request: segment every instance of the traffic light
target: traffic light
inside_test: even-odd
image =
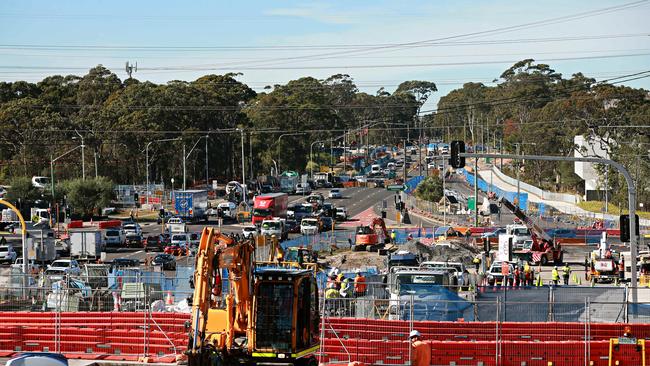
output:
[[[630,242],[630,220],[629,215],[620,215],[619,222],[620,232],[620,236],[621,242]],[[639,236],[639,216],[635,214],[635,232],[636,236]]]
[[[461,153],[465,153],[465,146],[464,141],[451,141],[451,156],[449,160],[449,164],[454,168],[463,168],[465,165],[465,157],[458,156]]]

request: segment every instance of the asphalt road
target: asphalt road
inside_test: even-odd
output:
[[[326,198],[326,202],[330,202],[337,206],[343,206],[347,208],[349,217],[352,217],[364,211],[373,206],[380,205],[383,199],[389,199],[391,203],[394,193],[385,189],[375,188],[356,187],[340,189],[344,198],[336,199],[328,199],[327,196],[329,189],[320,189],[313,192],[323,193]],[[119,248],[121,249],[114,249],[107,253],[107,261],[111,261],[117,258],[139,259],[143,263],[147,255],[154,256],[158,253],[153,251],[147,252],[141,249]],[[162,229],[161,225],[149,222],[141,223],[144,236],[160,233]],[[241,224],[225,222],[221,227],[222,232],[227,233],[241,233],[242,227],[248,224]],[[181,257],[177,261],[177,266],[192,265],[193,258]],[[297,196],[293,195],[289,197],[289,203],[292,204],[303,202],[308,196]],[[192,224],[188,226],[189,232],[199,232],[207,225],[203,224]],[[217,226],[217,221],[213,219],[208,222],[207,226]],[[291,234],[291,238],[299,235],[297,234]]]

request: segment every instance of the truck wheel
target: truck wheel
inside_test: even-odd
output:
[[[365,250],[364,245],[353,245],[352,250],[355,251],[362,251],[364,248]]]

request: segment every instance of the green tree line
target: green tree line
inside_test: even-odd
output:
[[[314,146],[315,155],[329,154],[329,146],[342,144],[344,131],[353,131],[346,136],[347,142],[367,140],[372,144],[391,144],[419,137],[436,140],[463,139],[470,145],[486,145],[508,152],[514,152],[516,143],[525,154],[572,155],[575,148],[573,141],[575,135],[606,137],[613,158],[626,164],[637,178],[641,202],[649,203],[648,128],[624,127],[646,125],[650,115],[648,91],[620,85],[621,78],[602,83],[580,73],[565,77],[547,65],[528,59],[516,63],[496,77],[494,84],[469,83],[441,97],[436,110],[427,110],[422,106],[437,89],[434,81],[405,80],[391,93],[381,88],[373,94],[360,91],[350,75],[338,74],[325,79],[303,77],[281,85],[271,85],[259,93],[237,80],[240,74],[206,75],[193,81],[171,81],[161,85],[131,78],[123,80],[102,65],[94,67],[85,75],[50,76],[37,83],[21,81],[0,83],[0,182],[6,184],[14,176],[49,175],[51,160],[80,145],[83,136],[86,176],[104,176],[116,183],[139,184],[146,180],[145,152],[148,145],[150,182],[169,184],[172,177],[178,182],[182,180],[183,144],[188,154],[186,165],[188,184],[205,179],[205,138],[208,142],[208,168],[210,178],[226,179],[241,178],[242,135],[247,178],[269,173],[280,157],[281,170],[306,171],[311,147],[314,141],[324,141]],[[573,165],[526,161],[521,169],[522,177],[531,183],[553,190],[581,190],[580,181],[573,172]],[[81,177],[80,151],[76,151],[57,160],[54,166],[56,181]],[[624,182],[615,174],[609,174],[612,190],[624,198]]]

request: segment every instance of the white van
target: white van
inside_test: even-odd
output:
[[[381,172],[381,166],[377,164],[373,164],[371,167],[371,174],[380,174]]]
[[[36,188],[40,188],[41,189],[47,188],[50,183],[50,178],[43,176],[33,176],[31,181],[33,186]]]
[[[394,162],[390,162],[387,164],[387,168],[391,171],[395,171],[396,169],[396,164]]]
[[[237,211],[237,206],[235,203],[231,202],[221,202],[223,203],[219,203],[217,207],[221,212],[223,218],[235,219],[237,214],[236,209]]]
[[[167,221],[166,226],[167,230],[171,233],[182,233],[187,232],[187,228],[185,222],[183,222],[181,218],[176,217],[172,217]]]

